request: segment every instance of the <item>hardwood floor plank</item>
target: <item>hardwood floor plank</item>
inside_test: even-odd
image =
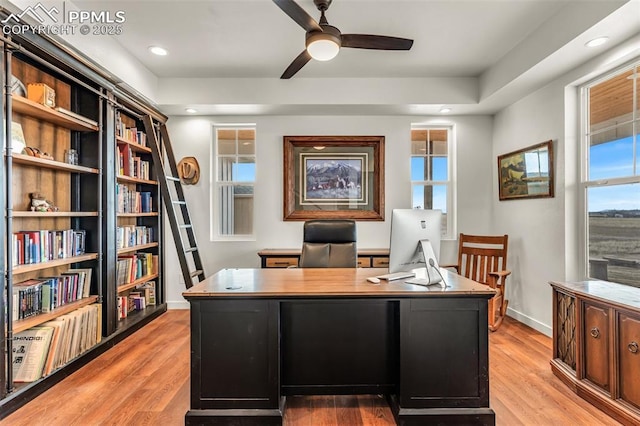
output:
[[[164,426],[183,425],[185,412],[189,409],[189,311],[171,310],[85,366],[2,421],[1,426],[17,426],[160,425]],[[577,396],[552,374],[549,364],[551,353],[551,339],[512,319],[506,318],[501,328],[490,336],[490,404],[496,413],[496,425],[501,426],[558,425],[615,426],[620,424]],[[393,416],[383,397],[376,395],[334,396],[288,397],[284,422],[286,426],[348,425],[387,426],[394,424]]]

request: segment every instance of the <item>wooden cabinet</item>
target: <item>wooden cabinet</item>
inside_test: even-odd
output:
[[[552,371],[579,395],[624,424],[635,425],[640,423],[640,352],[638,346],[640,342],[640,289],[603,281],[585,281],[573,283],[552,282],[554,310]]]
[[[300,249],[263,249],[257,253],[261,260],[261,268],[280,268],[297,267],[301,253]],[[388,268],[389,260],[389,249],[359,249],[358,252],[357,266],[360,268]]]
[[[0,209],[4,218],[0,223],[2,268],[0,286],[0,419],[67,376],[166,310],[160,268],[123,288],[116,283],[116,272],[118,256],[146,253],[161,258],[162,220],[157,185],[152,175],[145,179],[137,176],[117,177],[116,111],[126,110],[136,126],[143,116],[150,116],[159,123],[167,118],[142,98],[122,87],[120,81],[108,79],[111,74],[74,54],[54,40],[26,33],[1,38],[0,73],[6,89],[2,99],[3,157],[0,163]],[[117,296],[129,293],[148,281],[155,282],[155,306],[126,321],[117,321]],[[118,182],[153,194],[153,207],[150,213],[139,211],[127,213],[116,211]],[[133,247],[117,248],[119,224],[153,228],[153,241],[137,241]],[[19,366],[29,363],[33,353],[43,354],[44,364],[24,375]],[[31,352],[34,345],[27,344],[35,333],[52,333],[43,341],[60,342],[41,344],[42,350]],[[47,102],[42,103],[28,92],[29,83],[48,93]],[[61,323],[74,335],[65,339]],[[7,18],[7,12],[0,9],[0,20]]]

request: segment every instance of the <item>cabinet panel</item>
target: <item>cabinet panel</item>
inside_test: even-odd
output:
[[[604,389],[610,391],[610,381],[609,368],[611,360],[608,346],[610,334],[609,325],[610,314],[608,309],[588,304],[584,304],[584,321],[583,340],[585,348],[584,359],[584,368],[585,378]]]
[[[619,338],[618,342],[619,364],[619,380],[620,398],[640,409],[640,317],[632,317],[625,314],[619,314]]]

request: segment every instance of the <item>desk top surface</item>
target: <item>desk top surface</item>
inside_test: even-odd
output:
[[[388,273],[387,269],[373,268],[306,268],[278,269],[224,269],[182,293],[186,299],[220,297],[271,297],[275,298],[308,297],[424,297],[450,296],[491,298],[495,293],[494,289],[458,275],[446,269],[440,270],[448,285],[445,289],[439,284],[428,286],[408,284],[401,280],[388,282],[383,280],[378,284],[368,282],[367,278]]]

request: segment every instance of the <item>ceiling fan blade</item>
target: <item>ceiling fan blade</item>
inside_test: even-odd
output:
[[[386,36],[362,34],[342,34],[342,47],[383,50],[410,50],[413,44],[413,40],[403,38]]]
[[[283,79],[289,79],[299,71],[304,65],[311,60],[311,56],[306,49],[300,54],[294,60],[284,72],[280,78]]]
[[[322,29],[318,23],[300,6],[294,0],[273,0],[274,3],[283,11],[297,23],[308,32],[313,31],[322,31]]]

